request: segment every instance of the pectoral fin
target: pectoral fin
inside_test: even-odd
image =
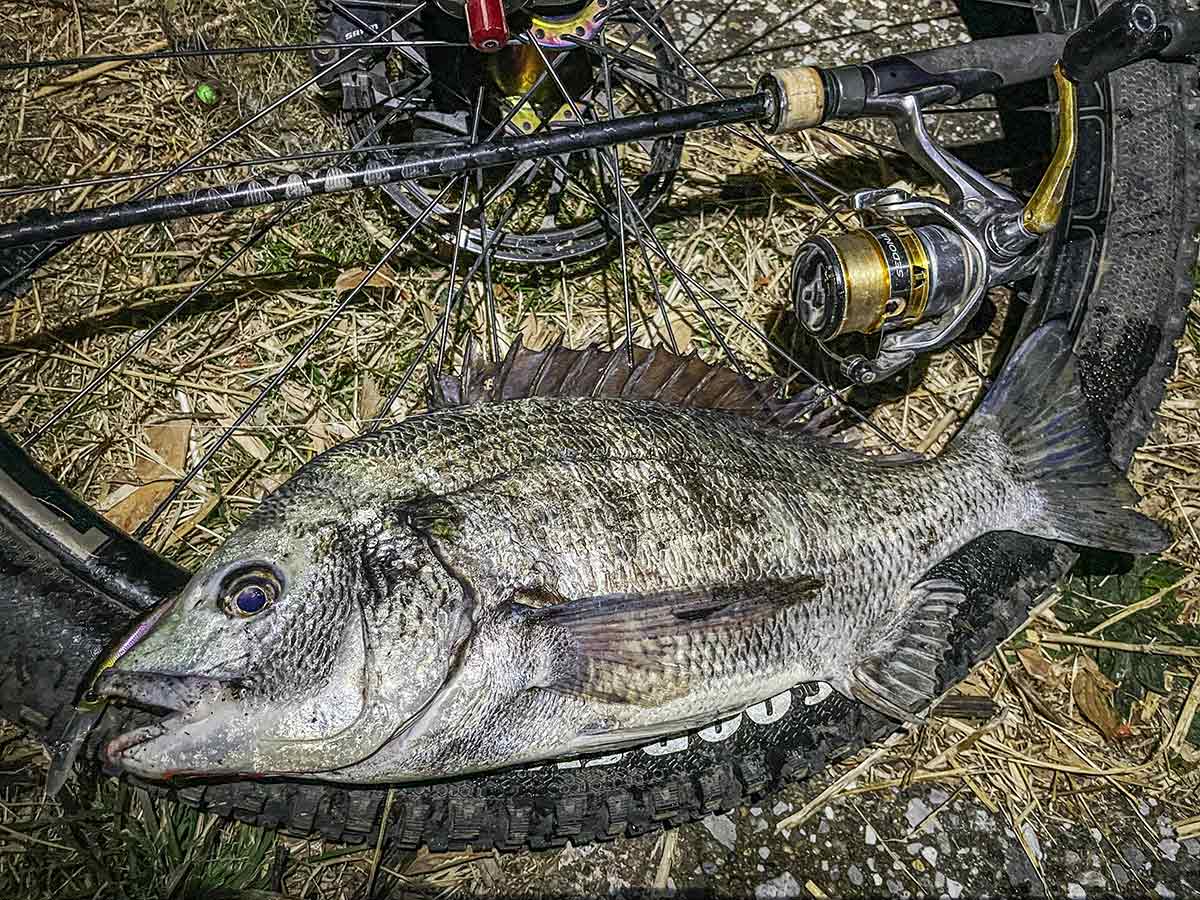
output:
[[[729,633],[747,630],[788,608],[811,600],[823,585],[819,578],[803,576],[792,579],[652,593],[595,596],[523,613],[529,627],[550,629],[564,641],[567,657],[541,687],[603,701],[655,706],[687,692],[694,678],[703,674],[707,649],[737,638]]]
[[[859,662],[852,671],[846,691],[857,700],[892,718],[905,721],[922,721],[916,716],[932,702],[938,687],[937,668],[949,647],[948,637],[952,620],[965,597],[961,586],[949,579],[932,579],[914,586],[908,613],[891,641]]]

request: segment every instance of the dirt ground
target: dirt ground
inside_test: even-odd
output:
[[[959,689],[993,702],[983,720],[943,716],[772,797],[662,834],[540,854],[411,853],[403,861],[394,896],[532,895],[921,896],[1200,896],[1200,651],[1167,657],[1104,645],[1155,642],[1194,651],[1200,619],[1200,301],[1195,301],[1157,425],[1132,465],[1144,510],[1170,526],[1176,541],[1161,558],[1118,576],[1077,575]],[[278,229],[37,443],[37,456],[55,475],[128,529],[143,523],[185,468],[199,459],[340,296],[390,244],[404,223],[385,199],[358,194],[322,200]],[[43,801],[44,753],[13,729],[0,730],[0,897],[360,898],[379,875],[374,851],[299,841],[151,802],[143,793],[106,783],[80,809]],[[419,403],[420,376],[386,408],[446,297],[451,260],[427,242],[396,258],[149,531],[148,543],[185,566],[203,560],[258,501],[311,456]],[[194,65],[171,61],[115,67],[65,86],[47,72],[0,72],[0,188],[142,169],[184,158],[303,78],[303,59],[271,54]],[[0,427],[26,438],[104,365],[210,272],[263,217],[248,213],[88,238],[60,257],[27,295],[0,303]],[[732,298],[745,319],[766,323],[786,302],[787,266],[798,239],[830,222],[768,156],[727,135],[708,135],[686,147],[680,180],[655,232],[688,272]],[[40,59],[157,48],[167,32],[213,47],[306,41],[310,12],[301,4],[138,0],[70,3],[0,4],[0,59]],[[771,3],[726,17],[696,47],[710,56],[773,23],[770,60],[836,62],[958,40],[964,31],[946,3],[858,1],[797,14]],[[612,256],[591,267],[497,268],[498,325],[504,345],[519,332],[535,344],[563,332],[571,345],[621,340],[619,263]],[[911,449],[938,449],[972,408],[1002,325],[1006,298],[997,296],[1000,315],[962,354],[940,353],[915,387],[873,411],[874,420]],[[826,132],[780,143],[785,156],[846,188],[920,181],[896,155],[864,143],[891,140],[885,130]],[[344,145],[344,136],[319,102],[307,94],[213,154],[221,162]],[[671,274],[633,265],[641,313],[634,335],[644,342],[673,338],[715,360],[715,341]],[[120,182],[68,196],[0,197],[0,220],[47,203],[116,201],[133,190]],[[994,128],[994,118],[983,112],[938,118],[934,132],[948,141]],[[740,355],[762,369],[773,363],[763,346],[710,306]],[[680,33],[699,33],[723,4],[680,4],[675,22]],[[451,358],[483,327],[482,294],[475,284]],[[722,83],[742,84],[768,59],[749,56],[722,69]],[[1040,639],[1058,632],[1088,633],[1098,647],[1060,646]],[[660,280],[671,315],[657,321],[650,278]],[[196,99],[199,84],[215,87],[214,105]],[[238,167],[198,177],[224,180]]]

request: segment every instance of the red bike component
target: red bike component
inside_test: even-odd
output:
[[[469,41],[472,47],[482,52],[493,53],[503,48],[509,40],[509,33],[502,0],[466,0],[465,9],[469,35]]]

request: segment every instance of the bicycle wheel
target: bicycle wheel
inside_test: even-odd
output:
[[[140,610],[173,591],[262,494],[311,453],[417,406],[426,377],[458,363],[473,333],[494,357],[516,336],[563,330],[569,344],[662,343],[793,380],[811,347],[793,341],[784,276],[795,243],[833,226],[846,191],[922,177],[870,122],[768,139],[749,125],[549,158],[540,164],[393,184],[386,193],[292,201],[263,215],[242,212],[85,238],[40,261],[30,292],[17,291],[0,311],[11,332],[0,363],[0,480],[0,713],[56,741],[91,662]],[[137,5],[117,23],[87,14],[104,50],[157,48],[143,36],[165,30],[177,53],[131,78],[119,67],[64,86],[9,72],[24,109],[8,152],[16,186],[0,192],[13,217],[53,198],[64,207],[92,200],[29,190],[28,184],[113,170],[187,177],[256,169],[248,159],[365,154],[381,160],[444,140],[498,130],[526,92],[471,58],[441,14],[388,9],[392,49],[310,78],[301,53],[262,50],[255,70],[212,48],[311,41],[307,10],[271,6],[268,26],[214,2],[160,23]],[[1151,425],[1182,325],[1196,218],[1195,73],[1144,62],[1081,92],[1081,144],[1067,211],[1043,268],[1016,292],[994,298],[995,321],[869,392],[834,382],[871,447],[936,448],[967,415],[984,379],[1019,334],[1048,318],[1070,318],[1089,399],[1123,466]],[[619,754],[388,790],[278,781],[232,782],[152,789],[218,813],[348,842],[385,831],[389,846],[549,846],[641,832],[705,815],[805,775],[894,729],[895,723],[822,688],[797,687],[720,724]],[[541,67],[566,66],[529,120],[531,130],[569,114],[583,120],[678,109],[698,93],[719,97],[759,69],[816,58],[831,65],[983,37],[1066,29],[1095,15],[1090,3],[1035,7],[978,3],[916,10],[902,22],[879,22],[871,8],[832,12],[812,4],[769,20],[748,4],[668,3],[615,7],[601,24],[590,6],[527,8],[528,20],[582,29],[588,46],[534,49]],[[1008,533],[979,539],[943,565],[970,591],[941,680],[950,686],[1021,622],[1032,601],[1071,565],[1069,548]],[[1041,173],[1053,139],[1045,81],[1008,89],[972,112],[931,110],[929,121],[971,144],[962,154],[1023,190]],[[331,97],[298,111],[263,97],[258,77],[321,82]],[[43,19],[20,20],[31,58],[61,56]],[[119,198],[160,179],[108,174],[80,189]],[[110,708],[89,741],[85,756],[140,714]],[[904,403],[913,388],[933,397],[932,413]],[[27,153],[23,140],[40,134],[51,156]],[[219,97],[216,107],[192,96],[199,81]],[[814,363],[797,380],[834,378]],[[161,487],[110,488],[132,477]],[[107,520],[105,511],[142,538],[134,541]]]

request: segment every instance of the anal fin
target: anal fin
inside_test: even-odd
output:
[[[937,669],[949,647],[948,637],[952,620],[965,598],[962,587],[949,579],[930,579],[914,586],[907,613],[898,626],[899,630],[886,645],[870,653],[855,666],[850,676],[846,691],[857,700],[894,719],[912,722],[923,721],[918,715],[932,703],[938,688]]]

